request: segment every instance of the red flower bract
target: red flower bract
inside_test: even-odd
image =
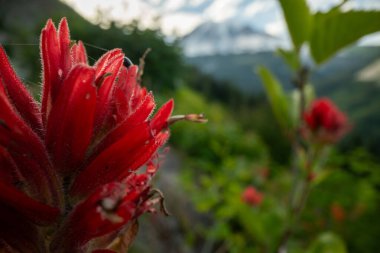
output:
[[[345,220],[346,216],[346,212],[344,208],[338,203],[333,203],[330,208],[331,217],[332,217],[334,221],[339,222],[343,222]]]
[[[150,117],[155,107],[154,96],[137,82],[138,72],[137,66],[132,66],[127,69],[123,64],[124,55],[120,49],[109,51],[92,66],[88,65],[85,49],[81,42],[71,45],[67,21],[63,18],[57,30],[50,19],[42,31],[40,44],[43,67],[43,86],[41,106],[34,100],[15,73],[4,51],[0,46],[0,251],[19,252],[112,252],[107,247],[116,237],[120,236],[127,225],[143,213],[153,209],[153,204],[157,203],[149,182],[157,170],[153,160],[157,151],[168,139],[168,120],[173,110],[173,100],[169,101],[158,110],[154,117]]]
[[[345,114],[340,111],[329,99],[325,98],[320,98],[322,99],[315,100],[308,111],[304,115],[304,119],[306,124],[308,128],[317,139],[322,142],[333,143],[339,140],[349,129],[348,122]]]
[[[247,204],[252,206],[256,206],[260,205],[263,199],[263,194],[256,190],[257,189],[251,186],[248,186],[243,192],[241,197],[243,202]]]

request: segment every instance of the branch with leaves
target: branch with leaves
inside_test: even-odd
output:
[[[315,179],[319,174],[323,174],[325,160],[328,158],[328,149],[339,141],[350,128],[347,118],[328,98],[314,99],[314,90],[309,78],[309,72],[324,63],[334,56],[341,50],[366,35],[380,30],[380,11],[365,11],[351,10],[346,12],[342,10],[348,1],[344,1],[327,12],[312,13],[305,0],[279,0],[287,25],[293,46],[291,50],[278,49],[278,53],[285,61],[293,71],[294,79],[294,87],[292,98],[283,90],[281,82],[265,67],[259,67],[258,72],[262,81],[276,120],[291,144],[292,148],[292,157],[291,168],[293,179],[293,188],[290,192],[288,204],[288,221],[276,247],[276,253],[288,253],[288,243],[291,239],[300,221],[303,210],[307,204],[308,197],[313,188]],[[313,64],[304,61],[304,54],[308,47],[310,54],[308,59],[312,59]],[[335,235],[328,235],[329,239],[340,241],[339,237]]]

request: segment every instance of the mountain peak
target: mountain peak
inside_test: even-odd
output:
[[[271,51],[280,46],[285,46],[283,40],[256,28],[249,24],[230,22],[228,20],[223,22],[217,22],[209,21],[204,23],[199,26],[192,32],[184,37],[181,43],[184,49],[185,54],[190,57],[196,56],[222,54],[220,55],[229,54],[236,54],[248,52],[267,51]]]

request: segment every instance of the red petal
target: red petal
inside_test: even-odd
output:
[[[82,42],[80,40],[76,45],[75,43],[71,49],[71,55],[73,59],[73,63],[76,64],[82,63],[83,64],[88,64],[87,58],[87,54],[84,46]]]
[[[5,88],[10,99],[15,108],[18,112],[29,125],[40,135],[41,135],[42,124],[40,114],[40,112],[35,100],[33,99],[14,71],[2,47],[0,47],[0,85]]]
[[[143,146],[145,142],[151,138],[151,136],[148,124],[142,124],[132,129],[119,140],[111,145],[111,146],[98,155],[77,177],[73,184],[72,191],[75,194],[87,194],[97,187],[105,183],[116,180],[119,174],[128,169],[129,158],[131,153]]]
[[[108,65],[105,66],[102,70],[106,76],[102,78],[102,82],[98,91],[98,97],[95,122],[98,127],[102,126],[101,125],[108,116],[110,109],[110,103],[111,95],[113,92],[115,86],[114,83],[116,78],[123,63],[123,54],[119,54],[114,57],[108,61]]]
[[[110,62],[113,58],[118,56],[123,55],[121,49],[113,49],[104,54],[94,65],[94,66],[96,70],[96,80],[97,80],[102,77],[106,73],[105,69],[108,65],[109,67]]]
[[[125,172],[126,173],[120,175],[119,179],[121,180],[123,178],[129,175],[130,171],[134,171],[146,163],[149,162],[154,154],[159,148],[165,144],[169,137],[169,133],[167,132],[163,132],[158,134],[155,138],[148,143],[145,148],[140,150],[136,152],[134,157],[132,156],[130,160],[134,162],[129,166],[129,170],[123,172]]]
[[[117,83],[115,88],[114,101],[115,108],[118,120],[119,121],[123,119],[129,115],[130,109],[130,101],[132,94],[133,90],[131,89],[126,89],[126,83],[128,76],[131,73],[124,67],[122,67],[117,78]]]
[[[119,82],[119,85],[121,89],[125,92],[126,100],[130,101],[132,99],[135,88],[137,85],[137,81],[138,67],[134,65],[133,65],[123,75]]]
[[[37,224],[48,224],[54,222],[57,218],[59,214],[59,209],[55,208],[49,206],[36,201],[14,187],[5,183],[0,180],[0,203],[7,205],[21,214],[30,221]]]
[[[155,105],[154,99],[152,94],[148,94],[143,101],[139,107],[126,119],[117,126],[108,134],[97,148],[95,154],[97,154],[119,139],[123,137],[128,131],[136,126],[146,122],[146,121],[154,109]]]
[[[70,38],[70,34],[66,18],[63,18],[59,24],[58,33],[59,38],[61,55],[60,56],[60,66],[62,70],[62,77],[61,81],[67,75],[71,68],[72,62],[70,58],[71,57],[70,52],[70,45],[71,41]]]
[[[43,67],[43,83],[42,106],[42,110],[43,122],[45,123],[49,114],[51,107],[59,93],[62,81],[64,80],[71,67],[72,61],[70,54],[70,37],[66,19],[62,19],[60,24],[58,34],[55,27],[51,20],[48,21],[41,34],[41,48]]]
[[[103,184],[116,180],[120,180],[124,178],[144,164],[149,161],[158,148],[164,144],[168,138],[169,134],[167,133],[159,133],[157,136],[153,137],[150,132],[150,128],[144,124],[136,127],[131,130],[118,141],[105,150],[97,157],[90,164],[85,170],[80,173],[74,182],[72,188],[72,194],[77,195],[87,195],[94,189]]]
[[[125,86],[127,85],[128,76],[132,70],[134,73],[133,68],[136,66],[131,66],[130,69],[125,68],[127,67],[122,67],[120,70],[117,80],[117,87],[124,91],[125,92],[127,92],[127,90]],[[138,72],[136,71],[134,72],[136,73]]]
[[[141,88],[141,86],[137,85],[136,84],[134,91],[133,96],[130,101],[130,107],[131,111],[135,110],[135,109],[141,101],[141,100],[145,95],[146,97],[147,92],[146,88]]]
[[[22,175],[17,165],[7,150],[0,146],[0,177],[3,182],[10,184],[18,185],[19,184],[25,184],[25,179]]]
[[[53,154],[54,162],[59,168],[65,172],[69,172],[75,169],[83,159],[91,139],[93,132],[93,126],[96,103],[96,87],[93,85],[95,73],[92,68],[80,65],[77,65],[69,74],[63,85],[64,89],[60,93],[51,111],[47,124],[46,143],[49,150]]]
[[[56,89],[57,82],[59,65],[60,59],[59,44],[55,27],[51,19],[49,19],[45,27],[41,33],[41,50],[43,70],[43,82],[42,103],[41,107],[42,111],[43,122],[45,123],[50,110],[53,98],[53,94]]]
[[[133,216],[136,209],[136,206],[134,202],[124,200],[128,193],[127,189],[124,184],[114,182],[98,188],[93,194],[84,201],[76,206],[69,216],[65,223],[61,232],[59,232],[53,243],[53,249],[61,247],[65,248],[67,252],[75,252],[75,249],[82,247],[89,241],[94,238],[102,236],[114,231],[116,231],[126,224]]]
[[[57,186],[58,185],[56,176],[51,167],[44,147],[40,139],[36,134],[17,114],[13,109],[12,106],[6,96],[4,89],[0,85],[0,119],[2,123],[0,126],[0,145],[7,149],[16,163],[23,177],[28,178],[28,182],[33,188],[36,193],[44,202],[58,204],[54,200],[58,201]]]
[[[167,122],[169,118],[172,113],[174,105],[174,101],[171,99],[162,106],[155,115],[151,122],[151,126],[153,131],[160,131],[164,128],[167,127]]]
[[[136,77],[137,69],[133,65],[128,71],[124,66],[121,70],[118,76],[118,80],[115,86],[115,90],[113,96],[113,116],[110,125],[114,125],[118,124],[123,121],[127,118],[138,109],[141,105],[147,98],[148,93],[146,89],[137,88]],[[154,105],[154,100],[152,102]]]

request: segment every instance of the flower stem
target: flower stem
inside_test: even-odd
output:
[[[290,217],[290,221],[288,225],[285,229],[276,248],[277,253],[287,253],[287,245],[289,240],[294,232],[294,228],[297,224],[299,220],[307,201],[310,189],[310,181],[305,177],[300,179],[301,171],[298,164],[298,161],[300,150],[305,148],[302,142],[302,128],[303,116],[305,111],[306,103],[305,91],[304,88],[307,83],[309,71],[306,67],[302,67],[297,73],[297,77],[294,81],[295,88],[298,90],[300,96],[299,113],[299,123],[295,130],[292,140],[292,162],[291,169],[293,176],[293,185],[292,189],[290,193],[289,201]],[[301,196],[297,199],[298,187],[301,183],[302,191]],[[310,167],[308,165],[312,163],[310,155],[306,167]]]

